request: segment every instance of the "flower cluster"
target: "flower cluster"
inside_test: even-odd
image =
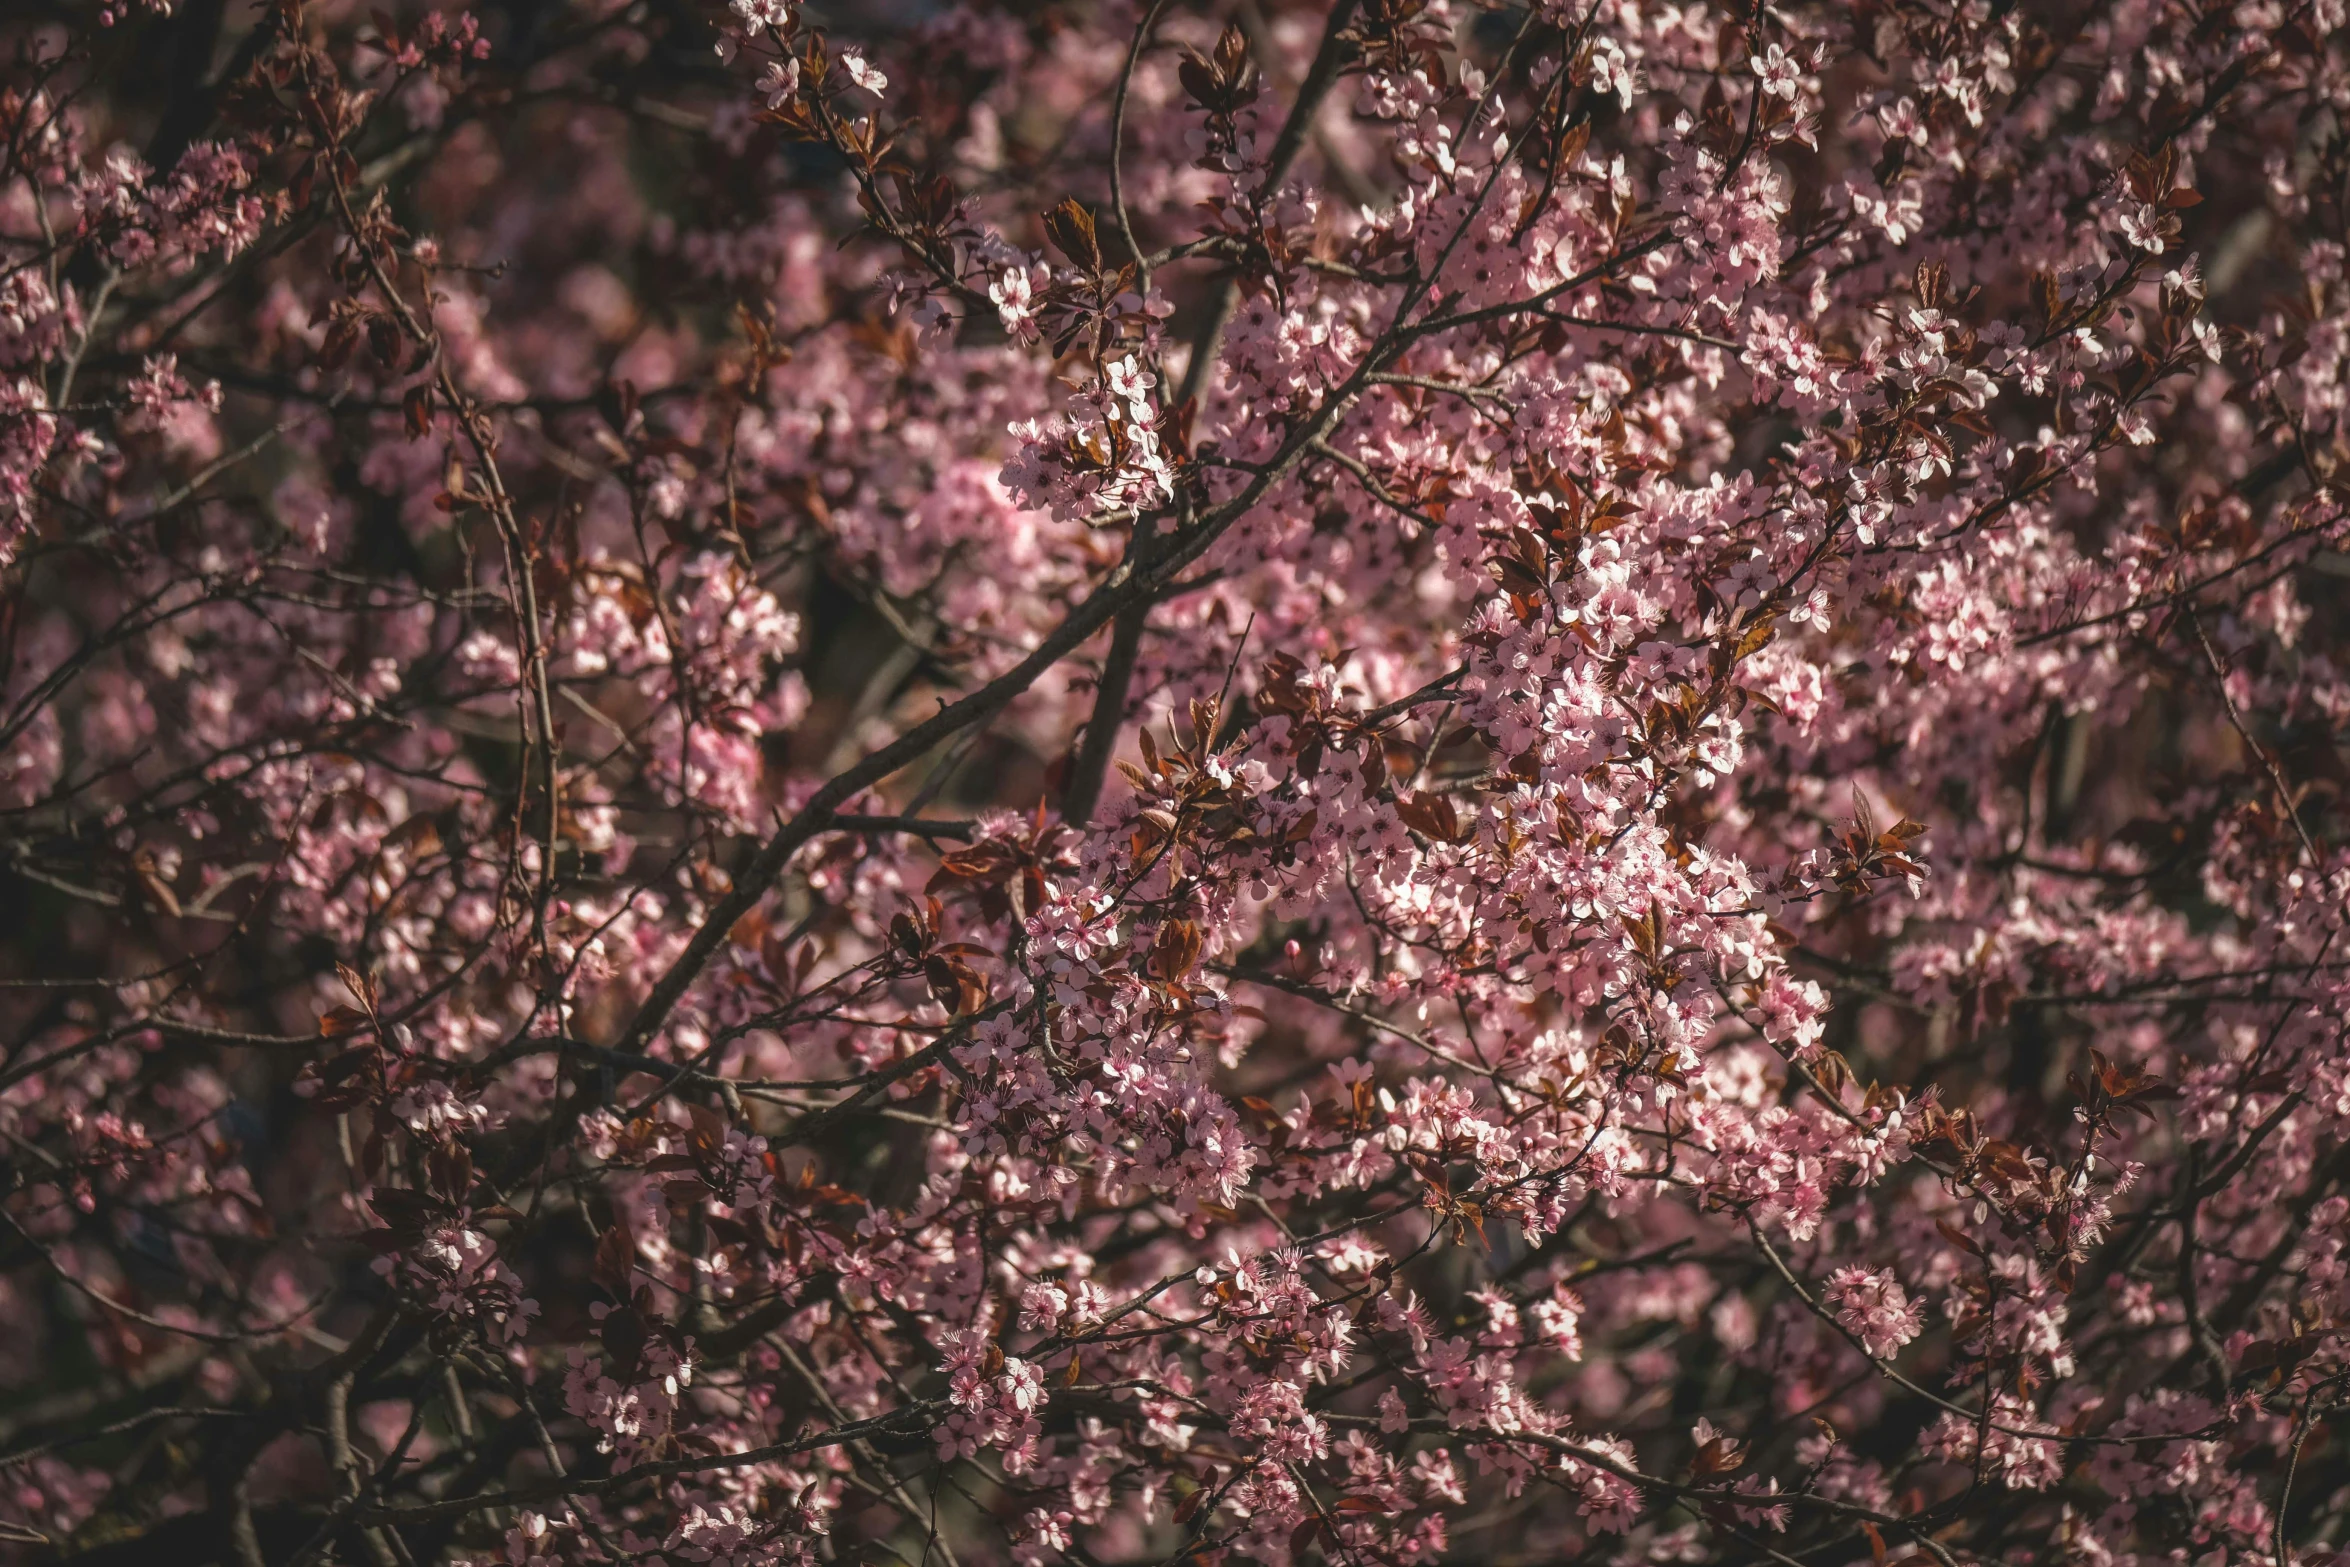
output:
[[[2350,1567],[2350,244],[2350,22],[2337,0],[2088,4],[1378,0],[809,8],[784,0],[115,4],[0,18],[0,1421],[0,1559],[528,1567],[1570,1562]]]

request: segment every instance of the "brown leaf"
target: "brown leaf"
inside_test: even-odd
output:
[[[1148,959],[1148,970],[1153,977],[1172,982],[1184,979],[1197,964],[1203,944],[1202,932],[1196,922],[1186,919],[1171,919],[1160,926]]]
[[[1945,1239],[1960,1250],[1979,1258],[1983,1255],[1980,1245],[1972,1238],[1945,1221],[1936,1219],[1935,1226]]]
[[[368,1016],[363,1012],[349,1006],[338,1006],[320,1016],[318,1026],[320,1036],[326,1038],[338,1038],[355,1032],[367,1026]]]
[[[377,985],[372,976],[362,974],[347,964],[337,962],[335,967],[338,978],[355,1001],[371,1014],[377,1008],[379,994]]]
[[[1589,120],[1579,120],[1566,130],[1560,138],[1554,157],[1554,165],[1562,169],[1571,168],[1580,158],[1590,140],[1591,126]]]
[[[1048,239],[1074,264],[1093,272],[1100,272],[1102,263],[1093,213],[1074,197],[1068,197],[1042,216]]]
[[[715,1159],[724,1146],[726,1137],[726,1123],[718,1113],[706,1106],[698,1104],[688,1104],[687,1109],[691,1127],[689,1142],[695,1153],[705,1159]]]
[[[158,874],[151,857],[141,852],[142,863],[134,864],[134,871],[156,907],[164,914],[176,918],[182,914],[182,907],[173,889]]]
[[[1448,843],[1460,842],[1462,834],[1457,812],[1449,796],[1431,792],[1397,798],[1397,813],[1405,826],[1434,841]]]
[[[890,928],[892,940],[903,954],[909,958],[921,956],[928,944],[927,935],[908,914],[902,912],[892,917]]]
[[[412,441],[428,434],[431,428],[433,398],[430,386],[422,383],[407,390],[402,399],[402,410],[407,435]]]
[[[1915,269],[1914,284],[1921,306],[1928,309],[1937,309],[1947,295],[1948,267],[1940,262],[1920,262]]]
[[[1726,1436],[1715,1436],[1702,1445],[1692,1457],[1690,1469],[1693,1476],[1702,1477],[1735,1471],[1744,1462],[1743,1445]]]
[[[989,991],[986,980],[959,958],[933,954],[925,963],[925,972],[932,994],[956,1017],[969,1016],[986,1006]]]

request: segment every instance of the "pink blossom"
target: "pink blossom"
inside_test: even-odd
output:
[[[0,102],[0,986],[1,1559],[326,1554],[445,1567],[802,1566],[895,1554],[995,1567],[1101,1562],[1896,1561],[2339,1565],[2339,1375],[2350,1350],[2350,835],[2337,742],[2350,718],[2350,248],[2339,233],[2350,50],[2339,4],[1633,6],[1279,5],[585,8],[178,8],[119,0],[14,29]]]
[[[1869,1355],[1887,1359],[1922,1332],[1922,1314],[1907,1296],[1900,1283],[1888,1273],[1853,1267],[1841,1268],[1829,1278],[1825,1294],[1840,1324],[1853,1334]]]

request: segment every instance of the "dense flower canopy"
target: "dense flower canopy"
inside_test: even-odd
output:
[[[875,7],[807,1],[27,0],[0,34],[0,1557],[34,1563],[911,1564],[2239,1564],[2350,1560],[2350,248],[2350,33],[2342,0],[987,0]]]

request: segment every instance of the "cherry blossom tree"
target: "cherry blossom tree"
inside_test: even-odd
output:
[[[0,1556],[27,1563],[565,1567],[1530,1562],[2326,1567],[2350,1544],[2350,33],[2342,0],[1420,0],[712,1],[25,0],[0,36]]]

